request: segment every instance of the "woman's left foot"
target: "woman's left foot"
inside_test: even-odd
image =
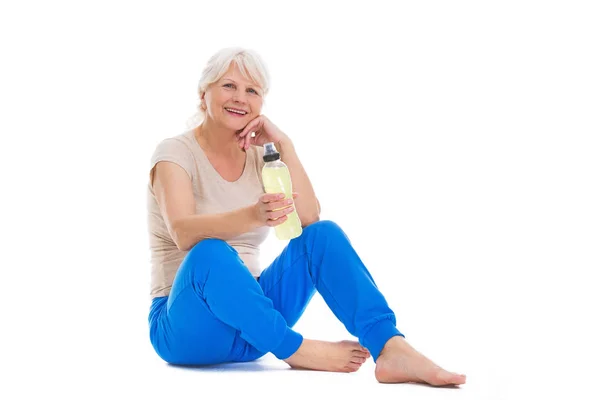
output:
[[[421,354],[408,344],[402,336],[394,336],[386,342],[383,350],[377,359],[375,372],[376,378],[380,383],[396,383],[413,382],[426,383],[435,386],[460,385],[466,383],[466,376],[461,374],[452,373],[443,369]]]

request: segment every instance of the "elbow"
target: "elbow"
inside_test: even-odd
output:
[[[320,221],[320,215],[321,209],[319,200],[316,197],[316,203],[314,209],[310,212],[305,212],[301,217],[299,214],[301,225],[303,228],[316,222]]]
[[[319,213],[315,213],[301,219],[301,225],[303,228],[312,224],[316,222],[320,221],[320,217]]]
[[[177,245],[178,250],[183,251],[190,251],[192,246],[187,243],[183,243],[180,241],[175,241],[176,247]]]
[[[182,229],[181,224],[176,221],[171,225],[171,227],[169,230],[172,238],[179,251],[189,251],[192,247],[192,245],[188,239],[188,235],[186,233],[184,229]]]
[[[321,210],[320,203],[318,199],[316,199],[316,207],[311,213],[305,214],[301,220],[301,224],[303,228],[304,227],[312,224],[316,222],[320,221],[320,214]]]
[[[181,238],[181,236],[176,235],[175,234],[173,238],[178,250],[183,251],[189,251],[192,247],[190,243]]]

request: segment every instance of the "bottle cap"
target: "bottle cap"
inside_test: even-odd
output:
[[[263,160],[266,162],[274,161],[280,159],[280,155],[277,151],[273,142],[268,142],[270,143],[266,143],[263,145],[264,151]]]

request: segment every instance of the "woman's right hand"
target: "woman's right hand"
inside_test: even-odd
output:
[[[272,227],[282,224],[287,220],[287,214],[291,213],[294,210],[293,199],[285,199],[285,195],[282,193],[266,193],[261,196],[255,206],[256,215],[262,226],[265,225]],[[293,198],[297,198],[297,193],[293,193]]]

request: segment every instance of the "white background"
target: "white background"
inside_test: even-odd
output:
[[[598,322],[599,212],[600,13],[593,1],[254,2],[8,1],[0,5],[0,97],[2,249],[0,356],[3,399],[55,394],[64,398],[206,398],[208,390],[218,397],[281,398],[291,393],[318,398],[327,390],[344,397],[516,399],[542,397],[542,393],[593,398],[598,389]],[[292,138],[322,205],[322,218],[334,220],[344,228],[397,315],[398,326],[413,346],[445,368],[467,375],[467,384],[458,389],[437,389],[415,385],[377,385],[370,361],[356,375],[288,371],[284,363],[268,357],[253,366],[191,370],[167,366],[152,352],[147,333],[149,270],[145,193],[150,156],[159,140],[181,133],[196,104],[196,85],[207,59],[220,48],[237,45],[253,48],[264,57],[272,76],[272,88],[263,113]],[[306,337],[329,340],[351,338],[317,295],[296,327]],[[284,246],[271,235],[263,249],[265,267]]]

